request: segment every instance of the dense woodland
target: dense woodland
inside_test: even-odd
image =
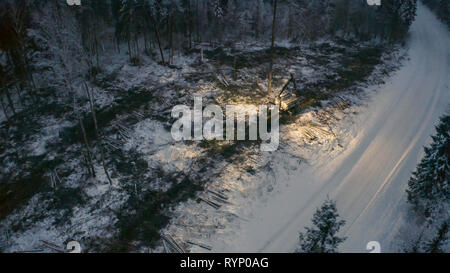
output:
[[[0,80],[2,88],[2,107],[8,117],[14,115],[16,111],[11,93],[32,98],[37,96],[37,89],[49,83],[36,84],[36,73],[43,69],[57,69],[51,63],[49,68],[35,62],[45,58],[62,65],[60,82],[87,75],[93,78],[102,68],[100,55],[111,55],[111,49],[121,50],[120,44],[125,44],[131,62],[138,65],[143,54],[151,56],[155,62],[171,64],[174,54],[187,51],[200,43],[217,43],[231,46],[235,43],[242,42],[269,44],[269,40],[286,41],[296,43],[319,39],[342,37],[349,39],[387,43],[398,41],[403,39],[414,17],[416,6],[415,0],[384,1],[381,7],[368,6],[366,1],[332,0],[311,1],[263,0],[240,1],[232,0],[112,0],[105,1],[83,0],[81,7],[75,6],[69,7],[64,1],[54,0],[41,1],[25,0],[4,0],[0,5],[0,49],[1,55]]]

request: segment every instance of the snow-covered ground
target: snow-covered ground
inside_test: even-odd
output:
[[[296,123],[281,128],[282,146],[275,153],[247,156],[240,169],[234,164],[229,164],[209,188],[228,196],[228,203],[216,210],[205,203],[198,203],[192,200],[181,204],[173,211],[174,217],[170,226],[163,231],[172,235],[175,239],[188,244],[192,252],[201,252],[209,248],[214,252],[293,252],[297,245],[298,233],[308,226],[315,210],[328,196],[336,200],[340,215],[347,222],[341,233],[348,237],[340,250],[346,252],[367,252],[366,245],[369,241],[380,241],[383,252],[396,250],[392,242],[404,220],[406,207],[405,194],[406,183],[416,165],[440,115],[445,112],[450,101],[450,34],[429,10],[419,4],[418,15],[411,28],[411,36],[408,43],[409,57],[402,68],[380,86],[367,87],[366,94],[373,94],[364,106],[353,106],[343,111],[333,111],[332,107],[324,110],[314,111],[301,115]],[[329,128],[314,122],[323,114],[333,117],[334,121]]]

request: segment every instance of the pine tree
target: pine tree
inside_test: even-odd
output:
[[[337,220],[339,216],[337,212],[336,203],[328,197],[327,199],[320,208],[315,213],[312,220],[314,227],[306,227],[306,232],[299,235],[300,242],[300,246],[297,252],[314,253],[336,253],[339,244],[343,242],[346,238],[344,237],[339,237],[336,235],[339,231],[341,227],[345,224],[345,220]]]
[[[436,127],[437,132],[436,136],[431,137],[433,141],[430,147],[425,148],[425,155],[410,179],[408,183],[409,188],[407,191],[409,202],[414,205],[417,210],[425,214],[426,216],[436,209],[439,204],[448,204],[450,197],[449,176],[450,178],[450,116],[441,117],[441,123]]]

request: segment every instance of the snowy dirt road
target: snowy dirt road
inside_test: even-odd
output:
[[[384,85],[377,87],[377,91],[368,103],[368,107],[356,116],[345,149],[336,156],[320,155],[311,165],[287,172],[282,179],[282,186],[277,186],[270,197],[234,205],[247,207],[249,218],[229,230],[219,231],[202,241],[213,247],[212,252],[292,252],[297,246],[298,232],[309,225],[314,211],[325,200],[327,195],[336,200],[340,216],[347,221],[341,233],[348,237],[339,250],[345,252],[368,252],[365,245],[370,241],[380,241],[383,252],[395,250],[391,243],[405,217],[405,191],[407,182],[419,159],[439,118],[446,110],[450,101],[450,37],[448,32],[429,10],[419,4],[418,15],[411,28],[411,36],[408,43],[409,57],[401,69],[388,79]],[[279,151],[279,158],[283,157],[283,151]]]

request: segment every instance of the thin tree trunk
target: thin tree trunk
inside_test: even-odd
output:
[[[113,185],[113,183],[106,166],[104,153],[102,144],[101,142],[101,146],[100,149],[102,165],[106,176],[108,180],[110,185]]]
[[[161,56],[162,63],[165,64],[165,61],[162,47],[161,43],[160,34],[159,32],[157,23],[155,19],[149,11],[147,11],[147,17],[152,21],[147,23],[154,28],[156,38],[159,48],[159,49]]]
[[[148,52],[148,41],[147,32],[145,31],[143,32],[144,38],[144,53],[147,54]]]
[[[99,62],[100,62],[99,59],[99,45],[97,32],[98,28],[97,22],[95,22],[94,29],[95,29],[94,32],[94,41],[96,57],[97,67],[98,69],[100,65]]]
[[[90,105],[91,111],[93,117],[95,133],[96,133],[96,137],[98,137],[98,126],[95,109],[94,106],[93,97],[86,82],[84,82],[85,91],[88,97]]]
[[[256,9],[255,24],[255,38],[257,42],[259,39],[259,33],[260,17],[260,3],[258,0]]]
[[[188,24],[189,34],[189,49],[191,49],[192,45],[192,39],[193,25],[191,5],[191,0],[188,0],[188,15],[189,20]]]
[[[233,65],[233,80],[236,81],[237,79],[237,58],[238,57],[234,56]]]
[[[169,64],[173,64],[173,57],[174,53],[173,42],[173,15],[171,15],[169,21],[169,46],[170,50],[169,55]]]
[[[139,67],[141,66],[140,55],[139,41],[136,33],[135,38],[136,55],[135,58],[137,63],[139,66]]]
[[[155,32],[158,45],[161,56],[162,62],[164,65],[165,61],[164,56],[161,44],[160,37],[158,29],[158,27],[155,21],[154,26]]]
[[[89,162],[88,157],[88,153],[86,152],[87,153],[83,153],[84,162],[87,168],[88,172],[90,176],[94,176],[92,172],[91,165]]]
[[[131,40],[130,33],[128,33],[127,37],[128,43],[128,47],[130,62],[131,63],[133,62],[132,49],[131,44]]]
[[[275,42],[276,20],[277,8],[277,4],[278,0],[274,0],[273,20],[272,29],[271,51],[270,65],[269,69],[268,84],[268,93],[270,94],[272,91],[273,70],[274,48]]]
[[[10,107],[14,115],[16,115],[16,113],[14,105],[10,95],[9,89],[6,86],[5,88],[5,93]]]
[[[10,121],[9,116],[7,112],[7,109],[5,105],[1,96],[0,97],[0,101],[5,117],[8,122]]]
[[[86,132],[81,115],[79,115],[79,121],[83,137],[83,139],[86,149],[87,153],[88,167],[89,169],[90,167],[91,173],[95,179],[96,175],[95,170],[93,165],[92,154],[89,145],[87,137]]]
[[[20,90],[20,87],[19,89],[17,85],[16,84],[15,88],[18,95],[21,106],[25,105],[24,104],[24,99]]]
[[[106,166],[104,152],[102,142],[103,142],[100,136],[98,128],[98,124],[97,121],[95,108],[93,99],[93,95],[88,87],[86,83],[84,83],[85,89],[89,99],[92,116],[93,117],[95,133],[97,138],[100,142],[100,150],[102,165],[106,176],[111,186],[113,184]]]
[[[196,24],[197,42],[201,42],[200,31],[200,22],[199,5],[199,0],[196,0],[196,8],[197,12],[196,17],[197,17]]]

